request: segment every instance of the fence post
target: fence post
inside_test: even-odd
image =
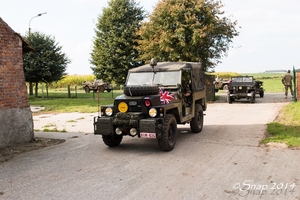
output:
[[[70,85],[68,85],[68,98],[71,98]]]

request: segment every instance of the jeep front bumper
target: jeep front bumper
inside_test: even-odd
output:
[[[161,137],[161,133],[164,120],[161,118],[153,118],[141,119],[127,120],[129,121],[121,120],[117,120],[111,117],[94,117],[94,134],[97,135],[112,135],[116,134],[116,133],[115,129],[118,128],[123,130],[121,135],[130,135],[130,129],[134,128],[138,131],[137,132],[138,137],[143,137],[154,138],[154,134],[155,134],[155,138],[159,138]]]

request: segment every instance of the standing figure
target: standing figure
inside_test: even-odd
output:
[[[293,78],[293,77],[290,72],[292,71],[288,70],[284,77],[282,79],[282,83],[284,84],[285,88],[285,97],[286,99],[288,94],[288,90],[289,88],[292,96],[293,96],[292,82]]]

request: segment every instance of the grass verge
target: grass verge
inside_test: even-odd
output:
[[[112,104],[114,100],[115,97],[121,94],[121,92],[116,92],[112,95],[111,93],[104,92],[106,93],[101,93],[99,102],[98,99],[97,94],[95,94],[96,98],[88,97],[73,98],[61,97],[53,97],[47,98],[35,97],[31,96],[29,97],[30,105],[35,106],[40,106],[45,108],[42,112],[62,113],[71,112],[90,113],[97,112],[98,110],[98,106],[101,105]],[[58,96],[54,92],[49,95],[50,96]],[[92,95],[90,94],[85,94],[88,95]]]
[[[300,147],[300,111],[299,113],[300,106],[300,102],[293,102],[295,103],[291,103],[284,107],[278,119],[274,122],[269,123],[267,127],[267,133],[269,134],[267,138],[262,141],[262,143],[266,144],[271,142],[280,143],[284,143],[289,147]]]

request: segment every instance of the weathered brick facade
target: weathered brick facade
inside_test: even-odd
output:
[[[21,36],[16,33],[0,18],[0,147],[4,147],[14,143],[18,143],[27,142],[34,137],[32,114],[30,109],[23,68],[23,58],[22,60],[23,53],[24,41]]]

